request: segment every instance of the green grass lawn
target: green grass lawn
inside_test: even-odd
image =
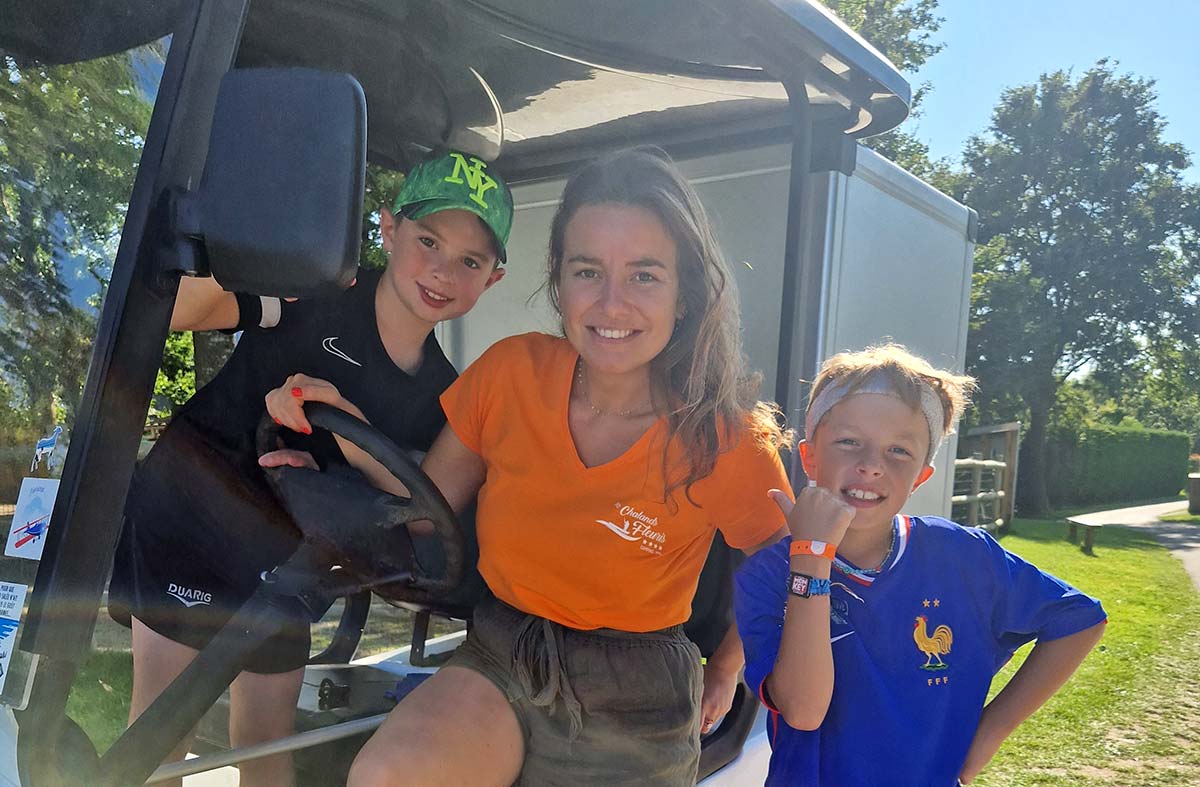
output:
[[[1186,511],[1175,512],[1161,517],[1161,521],[1170,522],[1185,523],[1200,524],[1200,515],[1194,514],[1190,514]]]
[[[132,687],[132,657],[128,651],[99,650],[93,652],[78,674],[68,700],[67,713],[86,731],[99,752],[104,752],[125,728],[129,710],[129,699]]]
[[[1127,787],[1190,786],[1200,784],[1200,698],[1195,690],[1200,672],[1200,599],[1181,565],[1146,532],[1108,526],[1098,534],[1093,557],[1065,541],[1062,521],[1016,520],[1012,533],[1002,539],[1003,546],[1101,599],[1110,618],[1105,637],[1062,691],[1016,731],[975,784],[989,787],[1039,785]],[[1029,651],[1025,647],[995,679],[993,693],[1003,686]]]

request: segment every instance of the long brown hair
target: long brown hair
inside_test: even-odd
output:
[[[684,450],[686,468],[665,468],[666,494],[682,486],[686,494],[691,484],[711,474],[721,447],[748,425],[755,436],[775,448],[783,446],[789,437],[780,428],[777,406],[755,401],[761,376],[749,373],[740,343],[740,321],[736,285],[698,196],[667,155],[659,149],[642,147],[614,152],[592,161],[570,177],[551,225],[547,290],[551,303],[561,316],[558,289],[562,269],[565,229],[576,212],[584,206],[608,203],[640,207],[655,215],[676,243],[682,314],[667,345],[651,363],[652,378],[668,392],[672,400],[668,421],[667,447],[677,437]]]

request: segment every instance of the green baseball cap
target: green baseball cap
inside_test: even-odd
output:
[[[511,191],[500,175],[486,162],[472,155],[456,151],[448,151],[413,167],[405,178],[393,202],[393,213],[415,219],[445,210],[456,209],[471,212],[481,219],[493,235],[498,250],[499,262],[506,262],[506,246],[512,225],[513,203]]]

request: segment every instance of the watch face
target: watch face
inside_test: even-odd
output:
[[[804,575],[798,574],[792,574],[791,578],[792,582],[791,592],[796,595],[807,597],[809,594],[809,590],[810,578]]]

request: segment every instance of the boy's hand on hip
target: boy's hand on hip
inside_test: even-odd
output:
[[[831,491],[821,487],[811,486],[800,490],[794,505],[780,490],[771,490],[770,494],[786,515],[788,529],[794,539],[823,541],[834,546],[839,544],[857,511]]]

